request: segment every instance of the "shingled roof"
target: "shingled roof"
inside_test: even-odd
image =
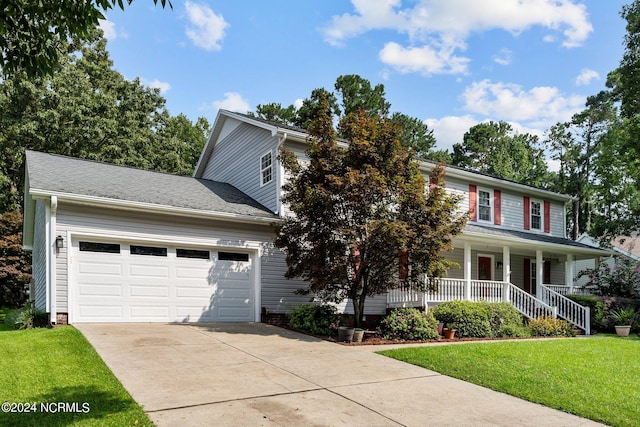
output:
[[[92,161],[32,151],[26,151],[26,161],[30,193],[35,194],[82,197],[182,209],[186,210],[215,212],[267,220],[277,220],[277,216],[262,205],[230,184],[215,181],[175,175]]]

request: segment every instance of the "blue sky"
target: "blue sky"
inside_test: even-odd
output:
[[[586,97],[604,89],[607,73],[617,67],[623,52],[624,23],[619,14],[625,0],[342,0],[233,0],[173,0],[173,10],[153,6],[149,0],[138,0],[123,11],[110,11],[101,25],[109,41],[108,48],[116,69],[130,79],[140,77],[145,84],[160,88],[171,114],[184,113],[193,120],[202,115],[213,121],[219,108],[243,112],[255,110],[255,105],[276,102],[286,105],[299,103],[318,87],[332,88],[338,75],[358,74],[374,84],[383,83],[391,109],[425,120],[434,131],[440,148],[451,148],[472,125],[489,120],[510,122],[516,130],[541,136],[553,123],[566,120],[583,108]]]

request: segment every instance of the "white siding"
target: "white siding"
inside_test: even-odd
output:
[[[246,124],[241,124],[222,139],[217,142],[214,150],[208,161],[202,178],[231,184],[263,205],[273,212],[277,212],[277,195],[276,186],[278,182],[279,169],[276,162],[278,141],[277,137],[272,137],[269,131]],[[271,151],[273,158],[273,178],[271,182],[265,185],[261,185],[260,165],[260,157]]]
[[[262,249],[261,267],[261,306],[269,308],[273,312],[287,312],[304,302],[309,301],[310,296],[299,296],[294,294],[295,290],[306,286],[301,280],[287,280],[284,276],[286,269],[283,253],[273,249],[271,243],[273,235],[269,226],[256,225],[187,218],[165,215],[153,215],[115,210],[90,208],[61,203],[58,209],[57,218],[58,234],[66,236],[67,232],[95,234],[106,237],[136,240],[156,239],[167,243],[176,242],[212,246],[232,246]],[[61,249],[56,259],[58,312],[68,312],[67,271],[67,240],[65,236],[65,248]]]
[[[34,236],[32,257],[33,277],[35,285],[34,289],[35,297],[35,308],[42,310],[46,310],[46,213],[45,202],[41,200],[36,200],[35,217]]]

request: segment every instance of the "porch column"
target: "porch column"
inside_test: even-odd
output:
[[[511,276],[510,253],[510,247],[506,246],[503,246],[503,282],[505,282],[503,290],[503,301],[508,302],[510,301],[510,289],[509,285]]]
[[[572,294],[574,285],[574,270],[575,266],[574,259],[574,254],[568,254],[567,259],[565,263],[565,283],[569,288],[569,293]]]
[[[543,284],[544,276],[544,268],[543,251],[537,248],[536,253],[536,283],[535,296],[538,296],[539,294],[538,290],[540,285]]]
[[[464,297],[468,302],[471,298],[471,277],[472,273],[471,272],[472,268],[471,253],[471,244],[468,242],[464,242],[464,276],[465,282]]]

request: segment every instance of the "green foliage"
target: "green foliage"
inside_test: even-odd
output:
[[[289,326],[295,329],[306,332],[318,335],[331,335],[335,333],[335,328],[338,322],[338,315],[335,307],[328,305],[320,305],[304,304],[289,313]]]
[[[456,301],[443,302],[433,309],[433,313],[436,319],[450,329],[457,329],[456,335],[463,338],[470,337],[489,337],[493,336],[491,325],[489,319],[489,312],[486,304],[468,301]]]
[[[383,351],[384,355],[481,386],[599,422],[609,426],[625,427],[638,425],[638,397],[640,393],[640,369],[637,370],[639,338],[632,336],[626,339],[601,335],[587,339],[537,340],[525,340],[516,342],[470,343],[464,345],[426,346]]]
[[[605,296],[630,297],[636,297],[640,296],[640,263],[632,260],[626,257],[614,257],[614,266],[612,267],[606,263],[602,263],[594,269],[587,269],[580,272],[578,277],[582,277],[586,276],[588,279],[585,286],[594,290],[597,294]]]
[[[86,413],[69,411],[18,413],[0,412],[0,426],[31,426],[70,427],[89,426],[112,427],[127,426],[150,427],[154,425],[140,406],[131,397],[79,330],[69,325],[50,329],[41,328],[0,333],[0,347],[2,354],[0,361],[0,381],[2,385],[3,401],[44,403],[51,402],[87,402],[91,409]]]
[[[605,327],[604,323],[605,317],[605,307],[603,301],[597,297],[584,295],[566,295],[566,297],[583,306],[589,307],[590,311],[590,324],[592,333],[600,331]]]
[[[548,172],[545,160],[544,150],[536,136],[528,134],[514,134],[511,125],[505,122],[481,123],[472,127],[465,134],[462,142],[453,145],[452,164],[529,185],[537,186],[543,188],[548,184]]]
[[[27,302],[19,312],[10,320],[13,324],[14,329],[28,329],[46,327],[49,325],[49,317],[47,313],[41,310],[34,308],[31,303]]]
[[[621,326],[631,326],[637,317],[637,314],[634,308],[630,307],[624,307],[609,311],[609,317],[613,320],[614,325]]]
[[[522,338],[531,337],[531,330],[523,325],[509,324],[504,324],[499,327],[497,337],[514,338]]]
[[[22,215],[17,212],[6,212],[0,216],[0,307],[7,307],[14,308],[19,307],[27,300],[26,285],[30,282],[32,269],[31,262],[31,253],[27,252],[22,249]]]
[[[533,336],[559,336],[572,337],[576,335],[570,323],[562,319],[546,317],[543,317],[538,319],[529,319],[528,326]]]
[[[457,300],[441,303],[432,310],[437,320],[443,323],[449,328],[457,330],[456,334],[460,337],[486,337],[519,336],[514,334],[524,333],[520,329],[523,325],[523,318],[513,306],[507,303],[498,303],[462,301]]]
[[[285,170],[292,176],[283,187],[285,194],[283,200],[294,214],[275,227],[275,245],[285,251],[288,268],[286,278],[302,277],[310,283],[310,288],[322,301],[339,302],[349,297],[353,302],[356,327],[362,320],[365,298],[385,292],[401,280],[408,286],[424,286],[423,276],[442,276],[451,265],[442,254],[453,249],[452,237],[461,232],[467,218],[459,213],[458,197],[447,194],[444,187],[443,168],[436,167],[431,178],[433,185],[425,195],[426,184],[411,151],[399,142],[399,129],[385,117],[370,116],[363,111],[346,115],[339,121],[339,132],[348,142],[347,147],[338,146],[331,107],[325,99],[316,119],[309,127],[311,139],[306,153],[310,163],[303,168],[292,153],[282,152],[281,157]],[[408,276],[398,279],[398,262],[400,251],[407,251]]]
[[[378,330],[384,339],[397,340],[428,340],[437,338],[437,322],[433,315],[429,312],[426,313],[414,308],[399,308],[391,311],[381,322]]]
[[[2,6],[3,12],[0,16],[0,50],[2,54],[0,65],[5,76],[23,72],[30,77],[42,76],[53,73],[62,57],[66,54],[66,43],[68,39],[75,39],[80,43],[90,39],[93,29],[97,27],[100,19],[105,19],[103,13],[116,6],[124,10],[124,3],[131,4],[133,0],[52,1],[31,0],[4,0]],[[171,5],[170,0],[152,0],[156,5],[159,1],[163,8],[167,4]]]
[[[209,124],[204,118],[193,124],[183,115],[171,117],[165,108],[165,101],[158,90],[143,86],[139,79],[129,80],[115,70],[106,48],[106,40],[95,31],[88,42],[79,46],[69,45],[70,53],[60,59],[60,67],[52,76],[44,78],[28,78],[25,74],[17,73],[0,81],[0,212],[19,209],[23,197],[24,175],[24,150],[26,149],[185,175],[191,174],[206,140]]]

